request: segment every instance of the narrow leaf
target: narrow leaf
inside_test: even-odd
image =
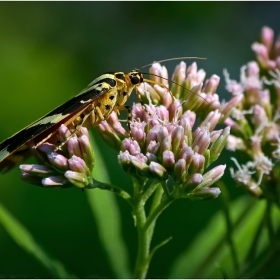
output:
[[[30,232],[14,217],[8,211],[0,202],[0,222],[4,228],[17,244],[33,256],[46,267],[55,278],[76,278],[76,276],[70,274],[62,264],[57,260],[49,256],[46,252],[34,239]]]
[[[92,190],[88,190],[87,193],[88,200],[97,224],[98,228],[99,237],[108,255],[110,264],[117,278],[129,278],[131,274],[129,267],[128,254],[126,246],[122,236],[121,219],[115,195],[107,191],[96,189]],[[104,163],[102,155],[92,136],[96,164],[93,173],[95,179],[109,184],[109,177],[105,163]]]

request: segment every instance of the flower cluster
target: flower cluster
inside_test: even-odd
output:
[[[66,126],[62,125],[61,126],[58,131],[60,142],[64,143],[67,139],[67,143],[61,147],[61,149],[57,151],[57,146],[51,143],[44,143],[35,149],[31,147],[33,154],[39,164],[24,164],[20,166],[23,180],[31,184],[46,187],[67,187],[76,186],[80,188],[89,187],[92,185],[92,178],[91,174],[94,166],[94,160],[93,151],[90,143],[88,131],[84,126],[77,133],[72,136],[70,132]]]
[[[267,27],[263,27],[261,37],[261,43],[253,43],[252,48],[256,54],[258,63],[254,61],[250,62],[245,66],[241,67],[240,83],[230,79],[228,74],[225,70],[226,86],[227,90],[234,96],[240,96],[240,101],[229,118],[224,122],[231,127],[232,135],[228,136],[227,148],[232,151],[239,151],[240,155],[247,162],[244,164],[239,164],[236,159],[233,159],[238,169],[236,172],[231,167],[231,174],[237,183],[257,197],[261,197],[265,196],[279,203],[279,196],[280,190],[276,179],[279,173],[280,137],[279,121],[280,115],[280,43],[279,38],[273,46],[273,31]]]
[[[216,125],[229,115],[241,98],[235,97],[228,103],[221,105],[216,90],[219,83],[219,77],[214,75],[202,85],[206,72],[197,69],[196,62],[187,68],[185,63],[181,62],[176,68],[172,78],[173,83],[169,90],[168,77],[166,68],[157,63],[153,64],[150,70],[150,79],[155,83],[154,87],[149,83],[143,83],[136,89],[145,107],[139,103],[133,105],[132,111],[133,119],[131,126],[131,138],[119,121],[116,114],[112,113],[108,120],[100,123],[98,129],[104,140],[112,147],[120,151],[118,156],[119,162],[125,172],[140,180],[153,179],[160,181],[165,181],[169,179],[173,182],[172,195],[176,197],[187,197],[191,199],[208,199],[217,197],[220,192],[219,188],[210,188],[224,173],[225,165],[218,166],[205,173],[210,164],[218,158],[227,140],[230,131],[229,127],[214,131]]]

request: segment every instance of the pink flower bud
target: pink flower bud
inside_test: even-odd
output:
[[[194,190],[197,186],[203,182],[203,176],[201,174],[197,173],[195,173],[188,177],[186,181],[183,185],[183,190],[186,194]]]
[[[145,124],[141,122],[133,122],[131,128],[131,132],[132,136],[139,144],[140,145],[144,144],[146,138],[146,134],[144,130]]]
[[[161,128],[161,126],[159,125],[154,126],[148,133],[147,136],[147,140],[148,144],[149,142],[154,140],[157,141],[158,141],[158,134]]]
[[[95,160],[94,159],[94,153],[92,147],[92,146],[88,137],[85,133],[84,135],[80,136],[78,140],[81,149],[82,157],[89,169],[91,170],[93,169]]]
[[[165,107],[169,107],[173,100],[171,94],[172,96],[172,93],[164,87],[161,86],[156,84],[155,86],[154,84],[154,89],[156,90],[157,94],[160,98],[158,103],[153,102],[154,104],[158,104],[158,105],[162,104]],[[153,98],[152,101],[154,101]]]
[[[189,170],[190,174],[197,173],[203,173],[204,169],[204,164],[205,160],[204,156],[199,154],[195,152],[192,158],[192,161],[190,165]]]
[[[214,110],[216,111],[212,111],[208,114],[204,120],[200,125],[202,127],[204,126],[208,128],[210,130],[208,131],[213,131],[218,122],[220,118],[221,114],[218,110]]]
[[[60,139],[61,142],[65,142],[71,135],[71,133],[67,127],[63,124],[59,127],[58,131]]]
[[[184,175],[186,174],[186,161],[184,159],[180,159],[175,163],[174,170],[174,176],[173,174],[174,180],[178,182],[182,180]]]
[[[66,171],[64,175],[71,183],[72,184],[76,186],[76,187],[83,188],[89,185],[90,183],[89,179],[85,174],[73,171]]]
[[[136,172],[141,174],[142,176],[147,177],[150,175],[150,171],[149,166],[143,161],[144,160],[138,157],[132,156],[131,157],[131,164],[136,168]],[[145,158],[147,159],[146,156]]]
[[[205,189],[212,185],[213,184],[223,176],[226,165],[220,165],[212,169],[205,174],[203,176],[204,181],[208,181],[208,180],[210,181],[203,185],[203,189]],[[200,188],[202,188],[202,186],[197,186]]]
[[[173,94],[176,98],[179,98],[182,90],[182,85],[186,78],[186,63],[182,61],[179,65],[177,65],[175,69],[172,77],[172,81],[174,81],[171,86],[171,90]]]
[[[212,75],[209,80],[206,81],[205,85],[202,90],[204,91],[202,92],[209,93],[213,93],[213,95],[216,91],[220,81],[220,77],[216,75]]]
[[[42,185],[45,187],[63,187],[64,185],[68,185],[69,183],[67,179],[63,176],[52,176],[50,177],[49,177],[42,179]]]
[[[150,142],[147,148],[147,152],[149,152],[155,154],[157,153],[159,147],[159,143],[157,143],[157,142],[153,140],[153,141]]]
[[[157,138],[158,142],[162,143],[161,142],[169,135],[169,133],[166,127],[162,126],[164,127],[161,127],[158,133]]]
[[[194,152],[191,147],[187,146],[183,147],[183,148],[180,153],[179,156],[180,159],[184,159],[186,162],[187,166],[191,163],[194,153]]]
[[[69,139],[67,143],[67,145],[70,157],[71,156],[75,155],[79,157],[81,157],[82,156],[80,147],[78,139],[76,135],[75,135]]]
[[[46,143],[41,144],[38,148],[38,150],[39,150],[46,154],[50,154],[55,151],[56,147],[55,145],[51,144],[46,142]]]
[[[134,155],[140,153],[141,151],[139,144],[134,140],[129,139],[131,138],[127,138],[123,140],[121,144],[121,150],[123,151],[127,150],[131,155]]]
[[[205,127],[198,127],[196,131],[194,133],[194,140],[192,146],[193,151],[198,153],[203,154],[208,147],[210,143],[210,134],[209,130]]]
[[[247,66],[247,73],[248,77],[254,77],[259,78],[259,74],[260,70],[258,64],[254,61],[252,61],[248,63]]]
[[[264,26],[261,31],[261,43],[265,45],[268,50],[270,50],[273,43],[274,36],[274,32],[271,28]]]
[[[165,121],[169,121],[169,113],[167,109],[163,106],[162,105],[156,108],[156,114],[160,120]]]
[[[162,66],[158,63],[154,63],[149,70],[150,74],[151,74],[150,76],[151,80],[155,81],[157,84],[161,84],[167,87],[169,87],[168,82],[168,74],[167,70],[165,66]]]
[[[255,105],[253,112],[253,121],[256,127],[257,128],[261,126],[267,125],[268,119],[267,115],[263,107],[259,106],[260,105]]]
[[[169,176],[168,173],[164,167],[158,163],[155,162],[151,162],[149,165],[150,170],[152,174],[156,176],[158,179],[163,180],[167,180]]]
[[[222,120],[220,121],[223,121],[231,114],[235,107],[236,108],[243,100],[244,96],[243,94],[239,94],[230,99],[230,101],[221,106],[220,112],[222,116]]]
[[[31,175],[33,174],[34,175],[41,176],[43,177],[48,175],[53,174],[54,171],[50,168],[44,165],[32,164],[23,164],[18,167],[20,168],[22,172],[27,173]]]
[[[162,156],[163,158],[163,164],[164,166],[167,170],[173,168],[173,167],[175,163],[175,157],[173,152],[171,151],[166,151],[168,150],[164,151]]]
[[[140,122],[144,121],[144,117],[146,114],[145,110],[144,110],[142,105],[139,103],[137,103],[133,105],[132,109],[132,113],[133,117],[135,120],[139,120]]]
[[[258,43],[253,43],[252,45],[252,49],[255,53],[256,55],[258,60],[263,68],[266,69],[268,68],[269,64],[268,65],[269,60],[269,56],[268,49],[265,45]]]
[[[174,131],[173,131],[171,135],[172,141],[172,150],[174,153],[176,155],[182,147],[184,139],[184,130],[182,126],[177,126]]]
[[[166,136],[162,142],[161,147],[161,152],[163,152],[167,150],[171,150],[172,148],[172,140],[171,135],[168,135],[167,138]]]
[[[219,188],[208,188],[210,189],[195,190],[191,193],[188,196],[188,198],[195,201],[196,200],[208,200],[217,198],[220,194],[221,192]]]
[[[48,154],[48,158],[51,164],[55,166],[57,168],[62,171],[66,171],[68,168],[68,163],[67,158],[66,158],[62,155],[55,152]]]
[[[81,173],[85,174],[86,176],[90,176],[90,171],[86,165],[83,159],[74,155],[68,160],[68,163],[70,170]]]

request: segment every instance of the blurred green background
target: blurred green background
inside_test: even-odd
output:
[[[221,97],[228,98],[224,89],[223,69],[227,68],[232,78],[239,79],[239,70],[241,66],[255,58],[250,46],[258,38],[262,26],[267,25],[274,29],[276,36],[280,30],[280,3],[274,2],[267,3],[237,2],[227,3],[195,2],[80,2],[0,2],[0,139],[3,140],[78,93],[92,80],[106,71],[129,71],[156,60],[180,56],[195,56],[206,57],[207,61],[198,61],[198,67],[206,70],[208,78],[213,74],[219,75],[222,81],[217,91]],[[35,187],[22,182],[20,178],[18,168],[0,177],[0,202],[25,225],[41,245],[80,278],[111,278],[116,277],[109,267],[107,258],[98,236],[95,221],[91,213],[85,193],[78,189],[50,190]],[[173,239],[156,253],[150,267],[148,278],[167,278],[173,260],[190,245],[198,233],[221,207],[221,202],[218,200],[205,202],[178,201],[170,206],[159,219],[154,238],[155,244],[172,235]],[[20,248],[0,225],[0,278],[48,278],[52,276],[38,261]],[[131,215],[131,208],[119,198],[117,200],[121,210],[123,235],[129,249],[131,268],[135,261],[137,238]],[[100,146],[110,174],[111,182],[120,187],[130,185],[130,179],[118,167],[116,153],[101,142],[98,135],[94,133]],[[243,194],[242,190],[236,188],[226,172],[226,179],[231,198],[234,199]],[[171,73],[177,62],[164,63]],[[220,164],[228,161],[228,153],[219,159]]]

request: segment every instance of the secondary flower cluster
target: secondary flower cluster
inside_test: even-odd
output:
[[[238,184],[242,186],[254,195],[258,197],[266,196],[268,198],[279,203],[279,196],[280,190],[277,181],[279,176],[280,144],[280,132],[279,128],[280,108],[280,74],[279,69],[280,63],[280,39],[273,46],[273,31],[267,27],[262,28],[261,43],[253,43],[252,48],[256,53],[259,65],[254,60],[241,68],[240,83],[234,80],[230,80],[229,75],[225,70],[226,84],[227,90],[234,96],[241,96],[240,101],[230,117],[226,119],[225,123],[231,127],[232,135],[228,137],[227,148],[232,151],[239,151],[241,156],[246,162],[240,165],[235,158],[233,160],[239,170],[235,171],[231,168],[231,174]],[[262,77],[260,73],[264,73]]]
[[[191,199],[208,199],[217,197],[221,191],[217,188],[208,188],[224,174],[225,165],[218,166],[205,173],[206,168],[218,158],[225,144],[230,131],[229,127],[219,130],[214,130],[217,123],[227,117],[240,99],[235,97],[228,103],[221,105],[216,91],[219,81],[219,77],[214,75],[206,82],[204,88],[202,84],[205,77],[205,72],[197,69],[195,62],[188,69],[183,61],[176,68],[172,78],[175,82],[169,91],[168,78],[166,68],[157,63],[152,66],[150,72],[150,78],[156,83],[153,87],[150,83],[144,83],[137,88],[138,92],[145,107],[139,103],[134,105],[132,109],[133,120],[131,124],[131,138],[119,121],[116,114],[112,113],[108,120],[100,123],[98,130],[105,141],[112,147],[120,151],[118,158],[123,170],[132,176],[142,179],[148,178],[163,181],[172,178],[173,185],[172,194],[177,197],[187,197]],[[198,116],[204,116],[199,124]]]
[[[68,140],[66,144],[60,150],[56,151],[57,147],[56,145],[49,143],[43,143],[36,149],[31,149],[35,158],[39,164],[24,164],[20,166],[23,180],[31,184],[46,187],[67,187],[76,186],[82,188],[91,186],[92,182],[92,178],[91,173],[94,166],[94,160],[93,151],[89,139],[88,131],[84,126],[74,135],[69,138],[71,134],[67,127],[62,124],[58,131],[61,144],[66,140]]]

